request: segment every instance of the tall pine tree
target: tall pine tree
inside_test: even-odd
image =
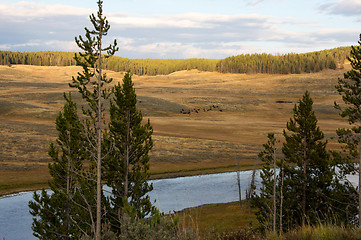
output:
[[[77,88],[86,103],[82,108],[81,121],[78,116],[76,105],[72,102],[71,97],[65,97],[67,102],[64,108],[64,113],[60,113],[57,120],[57,129],[59,133],[57,144],[52,144],[49,153],[54,162],[48,167],[53,180],[49,183],[53,194],[48,194],[44,189],[41,194],[34,193],[34,201],[29,203],[34,219],[33,227],[35,236],[44,239],[65,239],[85,237],[85,238],[100,239],[102,234],[110,229],[102,230],[102,226],[111,227],[118,234],[122,217],[125,212],[132,213],[135,218],[144,218],[154,209],[147,194],[153,187],[147,183],[149,166],[149,158],[148,153],[153,146],[152,137],[152,128],[149,122],[142,124],[142,113],[136,109],[136,96],[129,72],[124,77],[123,85],[116,85],[114,89],[105,87],[113,80],[106,77],[102,70],[103,59],[113,55],[117,49],[116,44],[102,48],[102,37],[106,35],[109,29],[108,22],[102,13],[102,1],[98,1],[99,8],[97,16],[91,15],[90,19],[94,27],[92,31],[85,28],[86,32],[85,38],[80,36],[75,40],[83,52],[75,55],[75,60],[83,69],[77,77],[73,77],[71,87]],[[102,188],[102,180],[107,182],[112,189],[113,195],[108,198],[104,196]],[[110,105],[110,117],[106,116],[104,100],[108,100],[112,93],[115,93]],[[108,132],[106,122],[110,119]],[[110,161],[102,165],[104,159]]]
[[[76,64],[83,67],[83,72],[78,74],[77,78],[73,78],[73,83],[69,86],[77,88],[82,95],[82,98],[87,101],[88,107],[83,109],[83,114],[87,117],[86,122],[86,128],[87,138],[89,145],[88,152],[92,158],[90,170],[87,175],[88,181],[96,181],[96,215],[91,214],[92,210],[91,201],[86,199],[85,195],[81,195],[86,201],[90,216],[94,231],[95,239],[100,240],[101,236],[101,223],[103,206],[102,205],[102,176],[101,178],[102,160],[106,153],[102,152],[102,136],[104,132],[104,115],[103,100],[108,98],[110,94],[109,89],[105,88],[105,84],[109,84],[113,79],[107,78],[103,71],[102,65],[103,59],[112,55],[118,50],[116,40],[114,44],[104,48],[103,45],[103,37],[107,35],[110,28],[108,21],[103,14],[102,6],[103,1],[98,0],[98,11],[96,17],[94,14],[90,15],[90,20],[94,28],[92,31],[85,27],[86,34],[84,39],[81,35],[75,39],[78,46],[83,51],[75,55]],[[90,182],[89,188],[94,185]],[[86,184],[86,181],[82,183]]]
[[[315,224],[323,221],[328,222],[333,220],[347,224],[354,218],[354,211],[352,211],[352,202],[347,196],[353,192],[353,188],[351,188],[343,181],[346,180],[336,172],[336,162],[330,156],[326,148],[327,141],[324,140],[324,134],[317,125],[317,119],[313,107],[313,102],[307,90],[303,97],[294,108],[294,115],[287,124],[287,131],[284,131],[285,142],[282,149],[285,158],[284,179],[284,222],[287,229],[298,225]],[[344,206],[347,211],[340,211],[340,202]]]

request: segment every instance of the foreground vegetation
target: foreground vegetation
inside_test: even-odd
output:
[[[259,225],[255,213],[256,209],[249,210],[245,201],[242,201],[243,208],[241,210],[239,202],[226,203],[220,204],[212,204],[189,209],[176,213],[172,218],[179,218],[180,229],[187,229],[191,227],[196,230],[197,239],[237,240],[261,239],[270,240],[353,240],[360,239],[361,230],[356,227],[352,227],[338,226],[330,224],[316,224],[312,226],[307,225],[303,227],[298,227],[280,235],[272,233],[272,231],[261,233],[259,230]]]

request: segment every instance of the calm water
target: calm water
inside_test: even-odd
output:
[[[205,175],[168,179],[152,180],[154,190],[149,194],[152,200],[161,211],[166,213],[181,210],[185,208],[193,207],[205,204],[214,203],[222,203],[236,201],[238,200],[238,196],[237,177],[235,172],[227,173]],[[28,203],[32,198],[33,192],[25,192],[0,198],[0,239],[13,240],[36,239],[32,234],[31,226],[32,222],[32,217],[29,212]],[[249,185],[251,177],[251,171],[244,171],[240,173],[243,194],[241,195],[245,196],[245,190]]]
[[[184,177],[169,179],[153,180],[154,190],[149,194],[152,200],[161,211],[166,213],[180,210],[205,204],[216,203],[224,203],[238,200],[237,176],[235,172],[227,173],[204,175],[188,177]],[[32,217],[29,213],[28,203],[32,198],[33,192],[26,192],[13,195],[0,198],[0,240],[6,239],[7,240],[26,240],[36,239],[32,234],[31,226],[32,222]],[[244,199],[245,191],[249,185],[251,177],[251,171],[242,171],[240,175],[241,179],[242,196]],[[357,184],[358,180],[358,176],[350,176],[349,179],[352,182]],[[256,182],[257,186],[260,183]]]

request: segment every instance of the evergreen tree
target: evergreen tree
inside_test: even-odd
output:
[[[313,102],[307,90],[301,101],[299,101],[299,106],[295,105],[294,110],[294,118],[287,123],[287,129],[290,133],[284,132],[285,142],[282,150],[285,156],[285,160],[289,165],[293,164],[297,167],[291,166],[285,167],[285,188],[290,189],[285,192],[286,215],[291,216],[293,221],[298,225],[305,225],[307,220],[310,224],[316,220],[317,215],[317,211],[322,212],[322,205],[319,204],[324,198],[320,191],[325,191],[327,195],[327,188],[330,184],[333,174],[329,168],[330,162],[330,158],[326,150],[326,142],[323,141],[324,135],[317,125],[317,119],[312,108]],[[321,184],[320,189],[311,188],[312,186],[317,187],[317,181]],[[289,215],[288,214],[291,209],[292,213]]]
[[[52,178],[49,182],[49,185],[52,195],[43,189],[40,194],[34,191],[33,201],[29,201],[30,213],[34,216],[32,228],[35,236],[41,239],[69,239],[78,236],[75,222],[76,218],[73,195],[76,191],[76,185],[78,177],[77,173],[82,168],[84,155],[82,151],[84,148],[84,128],[77,114],[77,106],[72,100],[71,95],[67,96],[63,94],[66,101],[63,112],[60,112],[56,120],[56,128],[58,132],[58,137],[55,144],[51,142],[49,153],[52,161],[49,165],[49,171]]]
[[[324,140],[324,135],[317,125],[317,119],[312,108],[313,102],[307,90],[303,97],[293,109],[294,115],[287,124],[287,129],[284,133],[285,141],[282,148],[283,156],[276,164],[280,169],[279,177],[275,177],[275,139],[273,134],[268,134],[268,140],[259,156],[264,164],[261,171],[262,186],[258,194],[253,196],[252,203],[258,210],[256,214],[263,230],[279,227],[280,232],[289,230],[298,226],[308,224],[313,225],[322,222],[347,225],[357,221],[357,209],[354,203],[355,188],[346,180],[345,173],[338,168],[344,163],[338,158],[332,158],[326,149],[327,141]],[[275,222],[279,215],[279,223]]]
[[[302,99],[294,108],[294,116],[287,124],[287,132],[284,131],[285,142],[282,149],[285,159],[286,165],[284,169],[284,211],[285,227],[288,228],[300,225],[310,224],[310,225],[324,221],[331,221],[333,220],[347,224],[354,218],[354,211],[352,211],[352,202],[348,197],[354,190],[344,182],[344,178],[336,173],[336,163],[330,156],[326,149],[327,141],[324,141],[324,134],[317,125],[317,119],[312,108],[313,102],[307,90]],[[340,202],[345,208],[351,210],[343,211],[339,211]]]
[[[262,185],[258,193],[253,194],[251,201],[253,207],[257,209],[256,215],[258,220],[261,225],[262,231],[267,230],[272,230],[276,233],[276,217],[279,213],[277,211],[279,203],[277,200],[279,195],[279,189],[277,189],[278,180],[276,168],[280,161],[277,161],[276,156],[276,143],[277,141],[273,133],[269,133],[267,143],[263,144],[264,150],[260,152],[258,156],[261,160],[263,164],[260,173],[261,183]]]
[[[105,162],[105,174],[104,178],[108,184],[112,189],[111,206],[112,222],[116,232],[120,229],[120,224],[123,214],[126,210],[127,205],[134,209],[137,218],[143,218],[149,214],[152,209],[152,205],[149,198],[146,194],[153,189],[152,185],[147,183],[149,176],[149,159],[148,152],[152,149],[153,143],[151,136],[153,131],[149,121],[142,125],[142,115],[136,106],[137,101],[135,91],[131,77],[128,71],[124,76],[122,86],[119,82],[114,89],[114,97],[111,102],[110,111],[109,133],[106,138],[107,138],[112,149]]]
[[[102,231],[101,226],[108,227],[110,222],[118,234],[123,213],[133,213],[134,218],[144,218],[154,209],[146,193],[152,190],[152,185],[147,183],[149,166],[149,158],[148,153],[153,145],[151,137],[152,129],[149,122],[142,124],[142,113],[136,109],[136,96],[129,72],[124,77],[123,87],[119,84],[112,89],[104,87],[113,80],[107,78],[102,72],[102,59],[113,55],[117,49],[115,44],[106,48],[102,48],[102,37],[106,35],[109,29],[109,25],[106,19],[102,14],[102,1],[98,1],[99,10],[97,16],[91,15],[90,18],[95,30],[90,31],[86,28],[86,38],[76,38],[77,45],[84,51],[74,56],[78,65],[82,66],[83,70],[77,77],[73,77],[71,87],[77,88],[82,97],[87,103],[82,108],[82,120],[79,119],[75,103],[68,97],[64,95],[67,102],[64,108],[64,113],[60,113],[57,119],[57,128],[59,135],[56,145],[52,144],[49,153],[53,160],[49,167],[52,180],[49,184],[53,194],[48,194],[44,189],[41,194],[34,193],[34,201],[29,203],[34,220],[33,228],[35,236],[44,239],[78,239],[82,237],[100,240],[102,234],[110,230]],[[114,97],[110,104],[110,116],[109,131],[105,130],[107,118],[103,101],[109,97],[114,89]],[[113,188],[113,195],[110,199],[105,198],[102,189],[102,172],[106,174],[104,180]],[[101,162],[105,158],[109,161],[103,168]]]
[[[357,171],[359,175],[358,200],[358,206],[359,216],[361,216],[361,193],[360,189],[361,183],[361,114],[361,33],[360,35],[360,41],[358,41],[359,45],[351,47],[351,56],[347,58],[351,62],[352,69],[344,74],[344,79],[339,78],[338,83],[335,87],[340,95],[342,95],[342,99],[345,105],[341,106],[335,102],[335,108],[341,110],[340,116],[347,119],[349,124],[351,125],[350,129],[338,129],[337,134],[339,138],[339,142],[346,144],[344,149],[347,154],[344,159],[345,164],[342,166],[345,173],[351,173]],[[358,170],[357,168],[351,164],[354,162],[359,162]],[[361,228],[361,221],[359,221],[359,225]]]
[[[102,193],[101,163],[104,156],[104,152],[102,152],[102,138],[104,121],[103,100],[108,98],[110,93],[109,89],[106,89],[104,85],[109,83],[113,80],[108,78],[103,73],[102,62],[104,57],[108,57],[114,54],[118,49],[114,40],[114,44],[103,49],[103,37],[107,35],[110,25],[103,14],[102,7],[103,2],[98,0],[98,11],[96,17],[93,13],[90,17],[91,22],[94,28],[93,30],[86,29],[85,39],[81,36],[75,40],[79,48],[85,51],[75,55],[76,64],[83,67],[83,72],[78,74],[77,78],[73,78],[73,83],[69,86],[77,88],[82,95],[82,98],[86,100],[88,104],[88,108],[83,108],[84,115],[87,116],[86,125],[87,138],[89,143],[88,153],[92,157],[91,166],[87,174],[86,179],[83,183],[90,182],[88,188],[92,187],[95,180],[96,184],[96,215],[91,214],[92,208],[91,203],[93,199],[86,199],[86,195],[81,196],[87,204],[87,208],[91,217],[90,221],[93,231],[96,240],[100,240],[101,236],[101,218],[104,207],[101,203]],[[103,55],[104,51],[108,55]],[[87,188],[81,188],[84,190]]]

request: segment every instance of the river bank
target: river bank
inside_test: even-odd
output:
[[[34,168],[15,170],[10,170],[4,169],[0,170],[0,197],[6,195],[13,194],[26,191],[32,191],[44,188],[48,188],[48,182],[50,179],[49,171],[47,166],[39,168]],[[212,174],[236,171],[241,171],[250,170],[254,168],[253,164],[245,163],[238,166],[233,165],[227,166],[212,166],[205,168],[200,168],[182,169],[180,166],[178,170],[167,171],[166,169],[162,169],[157,171],[150,172],[150,180],[176,178],[190,176]]]

